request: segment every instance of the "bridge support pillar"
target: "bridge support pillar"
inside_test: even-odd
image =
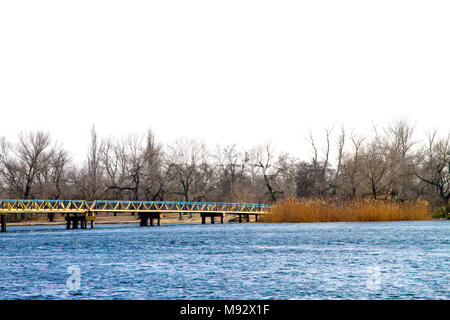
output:
[[[150,226],[153,226],[154,224],[154,219],[155,219],[158,226],[162,225],[161,224],[161,217],[159,212],[141,212],[140,215],[140,226],[148,226],[150,221]]]
[[[223,225],[223,213],[213,212],[203,212],[202,214],[201,212],[202,224],[206,224],[206,218],[209,217],[210,217],[211,221],[211,224],[214,224],[215,222],[215,217],[219,217],[221,218],[221,222]]]
[[[258,222],[258,214],[255,214],[255,222]]]
[[[72,221],[72,229],[78,229],[78,223],[79,221],[77,216],[76,215]]]
[[[144,213],[140,213],[140,225],[141,227],[146,226],[148,226],[148,216]]]
[[[72,226],[72,229],[78,229],[78,226],[80,226],[80,229],[87,229],[87,221],[90,220],[91,222],[91,228],[94,228],[94,224],[95,216],[88,216],[84,214],[81,215],[77,214],[72,214],[72,215],[68,213],[65,218],[66,222],[66,229],[70,229]]]
[[[92,212],[91,214],[87,214],[85,218],[85,228],[87,228],[87,224],[89,220],[90,221],[90,225],[91,229],[94,228],[95,224],[95,221],[96,217]]]
[[[2,214],[0,215],[1,225],[1,232],[6,232],[6,215]]]
[[[250,214],[240,214],[238,215],[239,217],[239,223],[242,223],[243,219],[242,215],[243,217],[244,215],[245,221],[245,222],[249,223],[250,221]],[[255,216],[256,217],[257,217],[256,213]]]

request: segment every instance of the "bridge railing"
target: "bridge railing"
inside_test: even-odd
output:
[[[0,200],[0,212],[16,212],[35,213],[58,212],[85,212],[89,210],[89,205],[87,201],[83,200]]]

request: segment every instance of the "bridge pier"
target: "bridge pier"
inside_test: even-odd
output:
[[[239,218],[239,223],[242,223],[242,216],[244,216],[246,221],[245,222],[249,223],[250,221],[250,214],[238,214]],[[255,222],[257,222],[258,214],[254,214],[255,218]]]
[[[1,232],[6,232],[6,215],[4,214],[0,214],[1,226]]]
[[[158,226],[162,225],[161,224],[161,219],[160,212],[141,212],[140,215],[140,226],[148,226],[150,221],[150,226],[153,226],[154,224],[154,219],[155,219]]]
[[[205,213],[201,213],[202,223],[202,224],[206,224],[206,218],[209,217],[211,218],[211,224],[214,224],[215,222],[215,217],[220,217],[221,224],[223,224],[223,213],[211,212],[203,212]]]
[[[79,221],[77,216],[75,214],[75,217],[73,217],[72,222],[72,229],[78,229],[78,221]]]
[[[87,221],[91,221],[91,228],[95,228],[94,227],[95,216],[91,216],[84,214],[80,215],[76,214],[71,215],[67,214],[65,218],[66,222],[66,229],[70,229],[72,226],[72,229],[78,229],[78,222],[80,226],[80,229],[87,229]]]

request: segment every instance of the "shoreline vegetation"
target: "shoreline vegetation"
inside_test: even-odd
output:
[[[337,200],[321,199],[303,199],[289,198],[276,202],[271,210],[266,215],[258,217],[258,222],[265,223],[339,222],[367,222],[429,220],[437,218],[437,216],[432,214],[428,202],[424,200],[404,201],[372,199]],[[27,220],[17,221],[16,222],[10,221],[8,226],[24,226],[63,225],[66,223],[62,214],[57,214],[51,223],[46,215],[36,215],[28,216]],[[114,214],[102,213],[97,216],[96,224],[139,224],[138,214]],[[201,223],[201,219],[200,215],[193,215],[185,214],[181,220],[178,214],[166,214],[162,215],[161,221],[162,225],[169,224]],[[226,215],[224,218],[224,223],[231,223],[239,221],[234,215]],[[254,217],[251,222],[255,222]]]
[[[335,131],[334,126],[323,131],[320,139],[311,131],[304,138],[311,152],[295,156],[281,150],[269,142],[243,147],[236,144],[226,145],[218,144],[212,145],[198,138],[181,137],[163,144],[149,127],[146,133],[129,134],[122,136],[99,136],[92,126],[88,150],[83,160],[75,161],[71,152],[64,148],[63,142],[55,141],[48,132],[38,130],[21,132],[15,140],[0,136],[0,199],[60,199],[152,201],[215,202],[272,204],[288,199],[323,199],[340,204],[350,199],[371,199],[407,201],[426,200],[434,217],[450,218],[450,134],[447,130],[441,133],[436,130],[429,132],[426,139],[418,140],[414,134],[415,126],[406,119],[398,119],[381,126],[374,125],[373,130],[363,134],[345,128],[343,123],[339,131]],[[329,220],[322,215],[311,220]]]
[[[315,199],[310,200],[302,199],[291,199],[279,200],[267,215],[261,217],[260,221],[267,223],[304,222],[348,222],[391,221],[424,220],[429,220],[433,218],[432,214],[429,210],[428,202],[424,200],[404,201],[406,202],[381,200],[373,199],[359,199],[343,201],[339,201]]]

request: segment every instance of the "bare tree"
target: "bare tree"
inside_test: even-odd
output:
[[[100,156],[100,161],[105,171],[105,186],[107,191],[112,191],[113,198],[130,199],[137,200],[138,196],[140,177],[142,173],[141,170],[142,165],[137,154],[139,149],[141,148],[137,136],[129,136],[116,142],[110,138],[104,141],[103,140]],[[128,191],[128,196],[123,193]]]
[[[389,169],[389,163],[387,160],[386,151],[380,143],[378,138],[375,138],[363,151],[361,158],[361,163],[362,165],[360,169],[366,186],[366,195],[369,195],[376,199],[380,193],[384,193],[388,191],[390,184],[390,180],[388,179]]]
[[[266,144],[255,147],[251,152],[252,158],[251,156],[252,165],[259,170],[259,172],[262,177],[268,193],[271,202],[275,202],[284,192],[278,188],[277,181],[278,176],[281,170],[275,166],[276,158],[274,152],[270,144]]]
[[[101,199],[105,192],[104,179],[104,170],[101,164],[100,155],[102,146],[98,140],[97,134],[94,125],[91,130],[91,141],[86,161],[80,170],[73,168],[70,174],[73,188],[79,193],[79,197],[86,200],[92,200]]]
[[[414,180],[413,160],[414,156],[412,150],[416,142],[413,140],[414,126],[410,124],[407,120],[401,119],[402,120],[397,120],[388,125],[384,130],[383,142],[385,146],[387,160],[389,164],[390,192],[393,195],[403,198],[407,198],[411,196],[409,189],[414,184],[413,180]]]
[[[418,157],[418,166],[415,173],[420,180],[425,183],[430,185],[436,191],[439,196],[447,214],[450,212],[450,204],[449,206],[450,192],[450,134],[442,138],[438,138],[437,131],[435,130],[429,135],[427,145],[423,147],[421,152]]]
[[[41,199],[60,199],[64,195],[68,193],[67,186],[67,168],[71,161],[68,152],[61,147],[63,146],[55,146],[50,150],[51,156],[49,161],[37,175],[37,183],[39,187],[37,193]]]
[[[143,197],[147,199],[151,198],[153,200],[159,196],[162,196],[163,186],[160,177],[160,147],[155,141],[153,133],[150,129],[146,136],[130,135],[118,141],[114,141],[110,138],[103,142],[101,151],[100,160],[105,170],[106,182],[106,189],[113,192],[113,196],[123,198],[123,194],[125,191],[125,196],[134,200],[139,200]]]
[[[231,200],[235,195],[236,190],[235,189],[236,185],[239,185],[239,189],[241,190],[243,186],[247,181],[246,173],[249,162],[248,154],[237,150],[235,143],[234,145],[222,147],[218,146],[214,164],[217,169],[217,179],[218,193],[217,197],[220,199],[226,199]]]
[[[45,169],[49,165],[52,156],[51,147],[51,142],[49,134],[41,131],[35,131],[37,132],[21,133],[19,136],[19,142],[15,145],[7,142],[3,137],[0,142],[0,175],[3,179],[12,193],[16,196],[22,199],[28,199],[33,197],[33,189],[35,186],[37,175]]]
[[[162,146],[157,142],[153,132],[150,128],[147,132],[145,149],[144,154],[145,161],[144,162],[144,170],[143,183],[142,183],[145,196],[146,200],[163,200],[165,194],[167,190],[166,189],[163,170],[163,159],[164,155],[162,150]]]
[[[207,195],[214,189],[213,180],[214,170],[213,166],[209,163],[210,156],[204,143],[191,139],[177,139],[168,149],[166,161],[168,178],[170,185],[170,193],[182,197],[184,201],[200,201],[206,199]]]
[[[281,194],[283,198],[290,197],[295,197],[296,193],[296,180],[298,159],[291,157],[286,153],[282,153],[278,158],[277,163],[276,161],[276,166],[278,170],[278,175],[276,180],[278,184],[279,188],[282,192]]]
[[[345,144],[346,134],[345,130],[343,126],[341,126],[341,132],[337,140],[337,149],[338,153],[337,160],[337,165],[336,170],[333,181],[333,194],[336,195],[342,183],[341,182],[341,173],[343,160],[344,152],[344,148]]]
[[[38,198],[45,199],[53,199],[57,200],[67,195],[72,196],[68,189],[68,179],[67,168],[70,161],[70,157],[67,151],[60,146],[55,146],[51,151],[51,156],[50,160],[37,175],[37,182],[38,188],[37,192]],[[54,213],[49,213],[48,216],[51,223],[54,218]]]
[[[313,155],[310,166],[303,162],[300,166],[301,171],[298,175],[299,179],[297,183],[299,189],[298,194],[304,193],[299,190],[305,189],[306,186],[301,186],[299,181],[304,180],[301,183],[309,183],[312,185],[306,188],[307,189],[313,192],[316,197],[325,197],[331,188],[330,177],[329,159],[330,153],[331,135],[333,128],[325,128],[326,140],[325,148],[322,150],[323,156],[321,160],[319,160],[319,153],[311,131],[307,140],[311,146],[313,151]]]
[[[59,146],[51,146],[50,134],[40,131],[35,132],[21,133],[18,140],[17,144],[8,143],[4,137],[0,141],[0,180],[4,181],[11,196],[23,199],[40,198],[53,198],[58,199],[61,194],[66,165],[69,159],[67,152]],[[26,218],[23,213],[20,218]],[[53,215],[51,215],[49,220],[53,220]]]
[[[352,151],[347,153],[343,153],[343,161],[341,169],[342,173],[342,180],[341,191],[342,191],[351,198],[355,198],[357,196],[360,189],[362,177],[361,175],[362,169],[362,162],[361,151],[365,137],[358,136],[353,132],[350,137]]]

